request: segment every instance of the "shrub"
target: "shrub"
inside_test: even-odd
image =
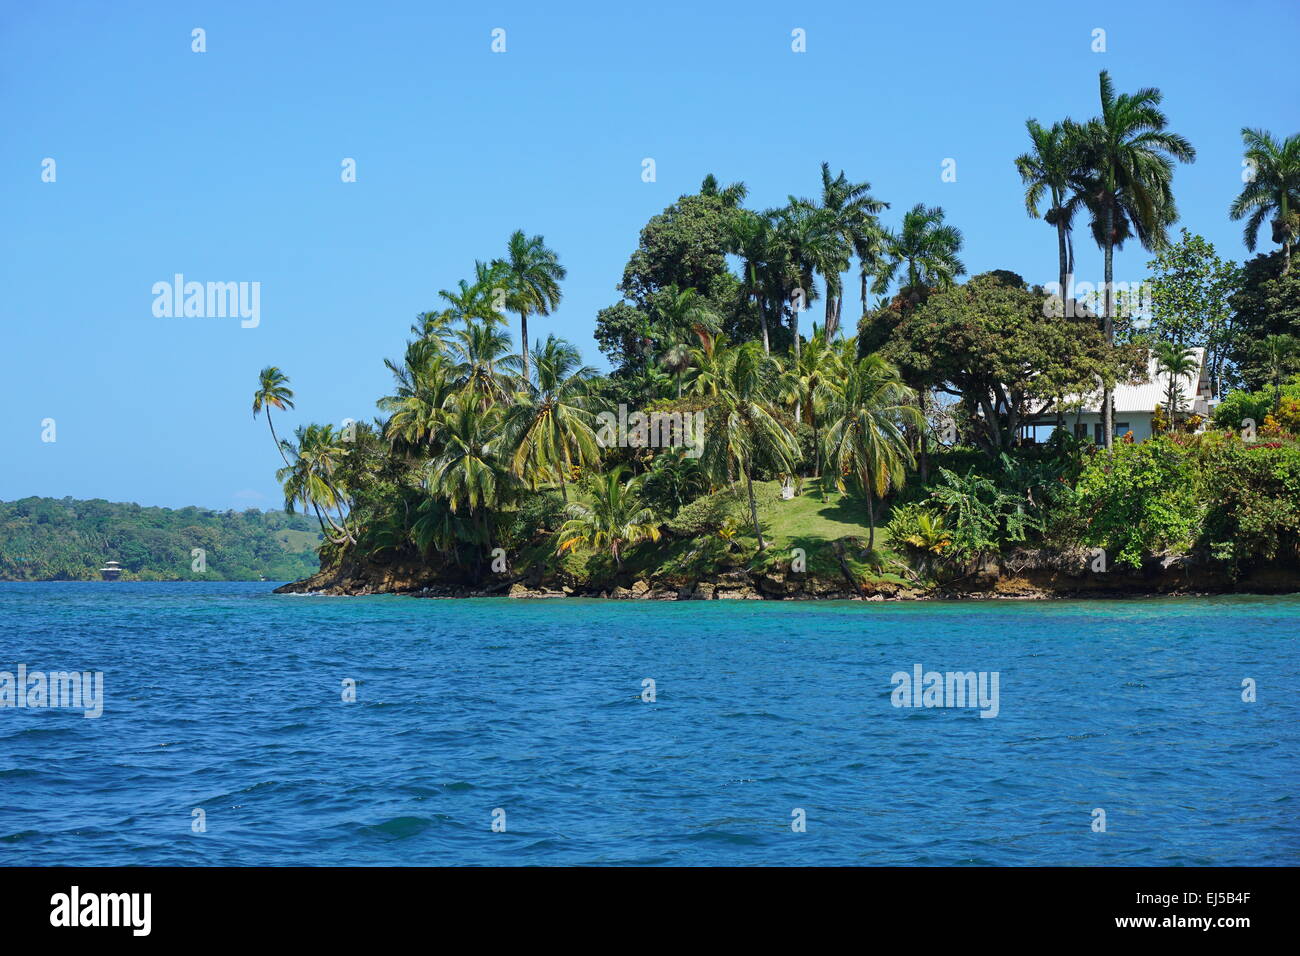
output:
[[[1084,467],[1072,494],[1065,496],[1066,505],[1076,519],[1081,544],[1104,548],[1115,564],[1139,567],[1143,556],[1190,544],[1203,510],[1197,499],[1192,466],[1177,444],[1165,438],[1155,438],[1140,444],[1116,444],[1111,452],[1098,451]]]

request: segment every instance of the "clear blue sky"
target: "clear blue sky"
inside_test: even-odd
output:
[[[1006,267],[1040,283],[1056,274],[1052,229],[1027,217],[1012,159],[1025,148],[1024,120],[1093,115],[1099,69],[1109,68],[1120,91],[1158,85],[1173,127],[1194,142],[1200,159],[1175,175],[1183,223],[1238,259],[1246,252],[1225,210],[1240,186],[1240,126],[1261,126],[1283,135],[1300,129],[1294,74],[1300,7],[1294,0],[1159,3],[818,3],[676,3],[554,5],[394,3],[4,3],[0,10],[0,190],[3,340],[0,346],[0,498],[72,495],[170,506],[279,507],[274,445],[249,408],[257,370],[274,363],[290,374],[299,404],[278,426],[371,417],[390,380],[381,359],[399,356],[411,320],[481,259],[496,256],[515,227],[544,235],[569,270],[561,309],[530,327],[571,337],[593,364],[604,366],[590,336],[596,311],[618,299],[614,288],[643,223],[708,174],[748,183],[755,209],[814,192],[822,159],[893,204],[887,223],[915,202],[941,205],[966,235],[965,260],[972,273]],[[151,286],[180,272],[190,280],[261,282],[261,326],[244,330],[236,319],[154,318]],[[1117,257],[1116,279],[1140,280],[1149,257],[1134,245]],[[1078,236],[1079,277],[1100,280],[1100,253]],[[343,158],[356,158],[357,183],[339,181]],[[507,30],[507,53],[489,51],[494,27]],[[192,28],[206,29],[207,53],[191,53]],[[807,53],[791,53],[791,29],[806,30]],[[658,182],[641,182],[642,158],[656,159]],[[1093,28],[1106,29],[1107,53],[1091,52]],[[43,418],[57,420],[57,442],[41,442]],[[941,182],[941,162],[957,160],[957,182]],[[57,161],[57,182],[40,181],[44,158]]]

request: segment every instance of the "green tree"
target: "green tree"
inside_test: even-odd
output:
[[[902,484],[906,469],[914,462],[905,431],[906,426],[920,428],[922,423],[913,392],[904,383],[895,368],[878,355],[870,355],[850,366],[829,405],[823,451],[828,465],[836,475],[839,487],[843,490],[845,478],[852,477],[866,498],[869,522],[868,549],[874,549],[876,498],[883,499],[891,488]]]
[[[1113,268],[1114,252],[1134,233],[1144,248],[1151,250],[1164,246],[1166,227],[1178,218],[1171,185],[1174,161],[1194,162],[1196,151],[1184,137],[1168,130],[1168,119],[1159,108],[1163,96],[1157,88],[1144,88],[1133,94],[1116,94],[1107,70],[1099,73],[1101,114],[1070,135],[1078,134],[1082,156],[1079,187],[1091,214],[1093,236],[1104,253],[1104,285],[1103,331],[1108,345],[1115,344],[1115,310]],[[1103,430],[1107,449],[1114,443],[1113,388],[1107,384],[1103,392]]]
[[[1168,416],[1168,428],[1171,432],[1176,429],[1178,416],[1185,406],[1181,383],[1183,379],[1191,378],[1195,381],[1195,376],[1199,369],[1199,364],[1192,349],[1179,343],[1164,341],[1155,344],[1153,351],[1156,358],[1156,372],[1166,376],[1165,399],[1164,406]]]
[[[506,258],[493,262],[493,268],[498,269],[505,283],[504,300],[506,307],[520,316],[522,375],[525,381],[530,378],[527,319],[530,314],[547,315],[560,304],[562,296],[559,284],[567,275],[555,252],[547,247],[541,234],[527,238],[522,230],[517,230],[509,238]]]
[[[1216,396],[1220,394],[1225,353],[1230,340],[1231,300],[1240,282],[1240,269],[1233,263],[1219,259],[1211,243],[1183,228],[1178,241],[1165,246],[1148,265],[1151,272],[1152,333],[1159,338],[1172,342],[1206,349],[1206,360],[1212,392]]]
[[[955,278],[965,274],[965,267],[959,256],[963,240],[960,230],[944,222],[944,213],[941,207],[927,207],[918,203],[904,215],[901,229],[897,233],[887,232],[885,240],[885,257],[877,274],[875,289],[877,294],[885,293],[902,267],[905,281],[899,292],[915,300],[922,298],[930,287],[947,288]]]
[[[660,538],[659,523],[652,510],[644,505],[640,496],[641,479],[636,476],[623,481],[628,466],[619,465],[600,477],[593,487],[590,504],[575,502],[568,506],[569,519],[557,534],[557,553],[562,554],[582,546],[596,551],[607,548],[621,572],[624,550],[644,540],[656,541]]]
[[[1078,180],[1081,157],[1075,124],[1057,122],[1047,129],[1031,117],[1025,124],[1033,148],[1016,159],[1016,167],[1026,188],[1025,197],[1026,210],[1032,218],[1043,218],[1057,232],[1059,294],[1064,302],[1069,295],[1070,281],[1074,268],[1074,259],[1071,232],[1073,217],[1080,203],[1079,195],[1073,192],[1073,184]],[[1039,213],[1045,197],[1048,203],[1045,213]]]
[[[1229,216],[1235,221],[1247,218],[1243,239],[1248,250],[1254,253],[1260,228],[1271,217],[1273,242],[1282,244],[1284,255],[1283,275],[1290,271],[1292,245],[1300,235],[1300,133],[1278,141],[1270,132],[1259,129],[1243,128],[1241,132],[1244,147],[1245,185],[1230,207]]]
[[[781,472],[791,472],[798,457],[798,448],[788,429],[778,420],[776,408],[779,367],[773,358],[763,353],[757,343],[746,343],[736,348],[718,348],[711,353],[717,365],[712,374],[713,408],[708,421],[701,464],[705,471],[720,482],[736,478],[744,482],[750,508],[750,515],[759,551],[767,549],[758,517],[756,498],[753,489],[753,474],[757,461],[765,461]]]
[[[265,408],[268,424],[275,444],[286,466],[290,465],[288,459],[274,429],[271,413],[273,407],[282,410],[294,408],[294,393],[289,387],[289,379],[278,367],[270,366],[261,370],[259,374],[259,383],[253,399],[252,410],[254,419]]]

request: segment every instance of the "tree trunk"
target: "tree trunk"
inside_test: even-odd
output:
[[[522,346],[521,352],[522,360],[522,373],[524,383],[526,387],[530,379],[529,353],[528,344],[527,311],[520,311]]]
[[[274,429],[272,421],[270,408],[268,405],[266,411],[269,428],[278,451],[285,463],[286,467],[291,467]]]
[[[1070,315],[1065,304],[1067,300],[1067,281],[1069,277],[1069,266],[1067,260],[1067,247],[1064,223],[1058,220],[1057,224],[1058,238],[1059,271],[1060,293],[1062,300],[1063,315]],[[1059,206],[1057,211],[1059,216]]]
[[[1105,287],[1103,328],[1108,349],[1114,347],[1113,286],[1113,239],[1114,215],[1113,196],[1108,196],[1106,214],[1106,236],[1104,262],[1104,277]],[[1113,390],[1108,384],[1103,391],[1102,421],[1105,447],[1109,450],[1113,447],[1114,427]]]
[[[869,522],[869,534],[868,551],[874,551],[875,515],[875,510],[874,497],[869,482],[863,482],[867,502]]]
[[[752,520],[758,544],[758,550],[761,552],[766,549],[766,544],[763,538],[757,513],[756,500],[752,483],[752,477],[747,469],[746,474],[747,489]]]

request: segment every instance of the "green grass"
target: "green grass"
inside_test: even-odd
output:
[[[276,537],[283,549],[287,552],[297,554],[313,551],[319,545],[321,538],[320,533],[298,530],[284,529],[277,532]]]

